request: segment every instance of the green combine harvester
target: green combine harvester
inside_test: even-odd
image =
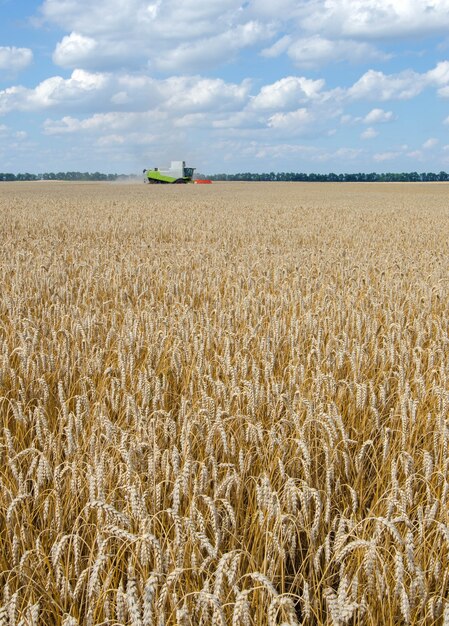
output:
[[[162,169],[156,168],[147,170],[143,169],[144,177],[144,182],[147,182],[151,184],[184,184],[192,182],[193,174],[195,168],[187,167],[185,165],[185,161],[172,161],[169,169]]]

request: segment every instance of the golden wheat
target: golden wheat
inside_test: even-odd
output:
[[[217,184],[204,189],[108,184],[20,184],[3,184],[0,190],[1,227],[0,368],[0,625],[39,625],[220,626],[449,624],[449,415],[449,214],[446,185],[389,185]]]

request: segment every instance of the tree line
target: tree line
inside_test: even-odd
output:
[[[38,174],[26,173],[13,174],[11,173],[0,173],[0,181],[36,181],[40,180],[75,181],[112,181],[124,179],[135,178],[131,175],[117,174],[106,174],[98,172],[91,173],[87,172],[54,172]]]
[[[208,175],[196,174],[197,179],[209,179],[213,181],[275,181],[298,182],[426,182],[449,181],[449,174],[443,171],[438,173],[428,172],[407,172],[397,173],[393,172],[381,173],[351,173],[337,174],[332,172],[327,174],[286,172],[254,173],[249,172],[233,174],[224,173]],[[40,180],[75,181],[110,181],[134,179],[139,177],[134,175],[118,174],[106,174],[98,172],[91,173],[87,172],[65,172],[36,174],[28,173],[13,174],[0,172],[0,181],[36,181]]]
[[[449,181],[449,173],[442,171],[437,174],[432,172],[407,172],[397,173],[393,172],[381,173],[347,173],[341,174],[329,173],[325,174],[311,173],[279,172],[259,173],[217,174],[206,176],[213,181],[278,181],[301,182],[426,182]],[[207,177],[199,175],[198,178],[205,178]]]

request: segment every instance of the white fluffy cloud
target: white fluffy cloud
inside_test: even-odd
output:
[[[400,98],[412,86],[416,94],[426,87],[441,88],[449,77],[445,72],[446,61],[423,73],[402,73],[394,75],[366,71],[351,87],[327,90],[324,79],[292,75],[261,86],[254,94],[252,81],[244,80],[239,83],[228,82],[222,79],[182,75],[157,79],[142,72],[93,72],[75,69],[68,78],[53,76],[30,88],[16,86],[0,91],[0,115],[13,111],[45,112],[48,116],[43,126],[44,134],[54,137],[68,135],[90,138],[98,150],[106,151],[108,147],[118,154],[121,146],[125,152],[131,143],[137,152],[145,145],[156,145],[166,137],[194,137],[198,129],[213,142],[226,137],[245,137],[248,142],[258,146],[261,142],[285,143],[287,137],[324,138],[335,132],[335,119],[341,117],[342,123],[367,126],[359,135],[361,140],[370,140],[379,135],[376,125],[394,120],[393,111],[375,106],[362,116],[350,115],[351,107],[358,108],[360,100]],[[375,156],[377,162],[394,158],[398,148],[386,149]],[[323,150],[317,161],[336,151]],[[345,158],[350,159],[355,152],[348,152]],[[429,140],[422,149],[432,147]],[[347,149],[358,151],[356,146]]]
[[[387,55],[379,51],[372,45],[368,43],[351,40],[332,40],[318,35],[299,39],[290,44],[287,49],[287,53],[297,66],[309,68],[319,67],[326,64],[347,61],[353,63],[364,62],[383,59],[387,58]]]
[[[219,21],[224,25],[249,18],[282,24],[283,28],[289,24],[295,32],[300,28],[307,32],[315,32],[340,38],[392,38],[432,33],[445,33],[449,25],[449,0],[306,0],[302,3],[295,0],[250,0],[244,3],[240,0],[211,0],[201,4],[194,0],[153,0],[149,2],[141,0],[98,0],[94,3],[83,0],[45,0],[42,9],[43,15],[63,28],[89,34],[100,34],[120,29],[136,33],[171,33],[171,39],[178,37],[180,32],[192,31],[193,36],[207,36],[220,29]]]
[[[272,33],[270,26],[257,21],[250,21],[211,37],[191,42],[183,43],[172,49],[166,51],[150,60],[150,65],[165,71],[189,71],[192,67],[201,68],[223,63],[224,58],[229,61],[240,50],[251,46],[270,37]]]
[[[386,111],[381,108],[373,108],[364,116],[353,116],[349,114],[343,114],[340,119],[340,123],[345,126],[352,125],[365,124],[371,126],[392,121],[396,118],[395,117],[392,111]],[[350,90],[344,91],[340,94],[342,101],[351,100],[351,97],[347,98]]]
[[[269,47],[265,48],[261,51],[261,56],[269,58],[273,58],[277,57],[287,51],[290,47],[292,43],[292,37],[289,35],[284,35]]]
[[[363,118],[363,122],[367,124],[375,124],[388,122],[392,120],[394,116],[392,111],[385,111],[380,108],[374,108]]]
[[[268,126],[271,128],[285,130],[289,132],[297,132],[306,128],[314,121],[314,114],[305,108],[301,108],[287,113],[280,112],[271,116],[268,121]]]
[[[449,0],[317,0],[313,2],[306,2],[303,7],[303,14],[300,18],[301,24],[306,29],[314,31],[319,23],[320,32],[341,37],[375,39],[382,39],[431,34],[445,34],[449,26]]]
[[[70,116],[65,116],[60,120],[54,120],[48,119],[44,124],[44,132],[49,135],[79,133],[83,131],[106,132],[110,136],[117,136],[117,132],[126,132],[135,127],[145,127],[149,122],[150,115],[147,113],[115,113],[99,113],[84,119],[81,119]],[[153,121],[158,121],[156,116]]]
[[[62,103],[72,102],[72,104],[85,100],[86,96],[97,93],[104,90],[110,82],[110,77],[100,73],[90,73],[83,70],[75,70],[69,79],[64,79],[58,76],[49,78],[40,83],[34,90],[30,90],[28,101],[31,106],[43,107],[47,107]]]
[[[164,96],[166,108],[175,111],[219,111],[240,106],[246,101],[249,91],[250,83],[247,79],[240,84],[227,83],[221,79],[209,79],[184,76],[186,77],[173,77],[164,81],[154,82]]]
[[[45,134],[54,137],[69,135],[76,136],[78,142],[84,137],[89,139],[98,150],[125,151],[132,144],[138,152],[145,144],[159,146],[171,138],[196,137],[198,130],[207,134],[209,143],[214,141],[216,146],[222,138],[233,137],[245,138],[249,145],[259,145],[262,137],[273,144],[283,143],[283,137],[315,137],[326,136],[329,132],[329,121],[341,113],[339,106],[327,100],[327,93],[323,91],[324,81],[291,76],[282,81],[263,86],[254,98],[250,96],[251,84],[248,80],[240,83],[228,83],[220,79],[181,76],[158,80],[135,74],[124,74],[117,77],[110,74],[101,75],[105,80],[97,95],[97,100],[105,102],[110,108],[112,100],[120,110],[101,110],[86,116],[82,114],[83,108],[78,113],[49,117],[45,122],[43,128]],[[147,129],[148,142],[139,141],[140,129]],[[136,106],[137,100],[142,105],[139,111]],[[298,101],[302,101],[308,106],[299,106]],[[145,107],[145,95],[149,96]]]
[[[377,62],[389,56],[382,48],[386,41],[430,35],[444,35],[449,27],[449,0],[309,0],[299,3],[294,0],[279,0],[275,3],[264,0],[212,0],[199,4],[194,0],[154,0],[150,2],[142,0],[98,0],[94,3],[87,0],[45,0],[41,9],[44,19],[59,26],[67,32],[55,48],[53,59],[58,65],[68,68],[103,69],[146,65],[164,72],[197,71],[226,63],[245,48],[257,46],[264,57],[275,57],[285,53],[300,67],[317,67],[341,61],[355,63]]]
[[[385,59],[389,56],[380,51],[371,44],[347,39],[332,39],[317,34],[294,39],[291,35],[285,35],[270,46],[262,50],[261,55],[270,58],[274,58],[286,52],[298,67],[314,68],[331,63],[343,61],[348,61],[352,63],[363,62]]]
[[[104,91],[110,80],[108,76],[100,73],[90,73],[83,70],[75,70],[68,80],[58,76],[51,77],[41,82],[33,90],[22,86],[14,86],[0,91],[0,113],[5,114],[13,110],[30,111],[35,111],[68,104],[73,108],[89,101],[93,105],[99,92]]]
[[[360,135],[361,139],[367,140],[375,138],[379,134],[377,130],[376,130],[372,127],[368,127],[367,129],[363,131]]]
[[[443,61],[438,63],[433,69],[428,71],[425,75],[428,81],[433,84],[437,85],[447,85],[449,82],[449,61]]]
[[[74,31],[62,39],[56,46],[53,56],[54,63],[65,68],[83,67],[92,68],[107,68],[145,65],[152,69],[161,70],[166,72],[195,71],[228,61],[242,49],[253,45],[270,37],[272,33],[271,27],[256,21],[249,21],[209,37],[196,39],[185,37],[180,42],[164,36],[161,41],[152,37],[138,41],[109,32],[106,37],[96,33],[95,36],[87,35]]]
[[[142,75],[115,74],[74,70],[68,79],[56,76],[44,80],[33,89],[17,86],[0,91],[0,113],[5,114],[13,110],[38,111],[61,107],[70,111],[85,110],[87,104],[90,111],[109,111],[113,110],[138,112],[158,109],[182,113],[208,111],[220,112],[242,107],[248,98],[250,82],[246,80],[239,84],[228,83],[221,79],[208,79],[197,76],[181,76],[158,80]]]
[[[62,67],[70,67],[82,65],[87,61],[89,64],[89,58],[94,56],[98,51],[98,45],[95,39],[91,37],[84,36],[73,31],[70,35],[64,37],[57,45],[53,55],[53,61]]]
[[[113,32],[131,33],[142,36],[149,34],[163,36],[174,41],[190,35],[197,36],[206,36],[221,30],[220,21],[228,25],[240,12],[241,0],[209,0],[205,3],[199,3],[195,0],[156,0],[151,2],[140,0],[97,0],[94,4],[88,0],[45,0],[42,7],[43,16],[67,30],[73,30],[95,36]]]
[[[355,99],[362,99],[383,101],[394,100],[407,100],[415,97],[421,93],[426,87],[437,87],[439,95],[445,95],[448,88],[449,78],[449,61],[442,61],[437,63],[435,67],[427,72],[421,73],[411,70],[405,70],[396,74],[386,74],[381,71],[370,70],[363,74],[360,78],[348,91],[348,97]]]
[[[424,89],[426,82],[421,74],[411,70],[407,70],[394,75],[387,75],[380,71],[369,70],[349,89],[348,94],[352,98],[357,99],[361,98],[366,99],[384,101],[395,99],[410,99],[416,96]]]
[[[85,0],[46,0],[41,8],[45,19],[69,31],[56,46],[53,56],[54,63],[66,68],[104,69],[122,67],[148,67],[165,72],[193,72],[227,62],[241,50],[269,40],[276,32],[274,25],[268,20],[253,19],[248,11],[241,10],[241,2],[234,0],[210,0],[206,3],[198,3],[191,0],[176,1],[170,0],[147,2],[140,0],[129,0],[125,3],[121,0],[98,0],[93,4]]]
[[[304,77],[288,76],[261,88],[260,92],[253,98],[252,103],[253,108],[257,110],[281,110],[296,105],[301,102],[318,98],[325,83],[322,79],[313,80]]]
[[[32,50],[28,48],[6,47],[0,45],[0,69],[9,72],[15,72],[23,70],[31,64],[33,60],[33,54]]]

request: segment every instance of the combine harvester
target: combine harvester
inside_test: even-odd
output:
[[[197,183],[210,183],[210,180],[192,180],[195,168],[187,167],[186,168],[185,161],[172,161],[169,169],[161,169],[157,168],[146,170],[145,168],[143,171],[145,177],[143,181],[152,184],[184,184],[192,182]]]

